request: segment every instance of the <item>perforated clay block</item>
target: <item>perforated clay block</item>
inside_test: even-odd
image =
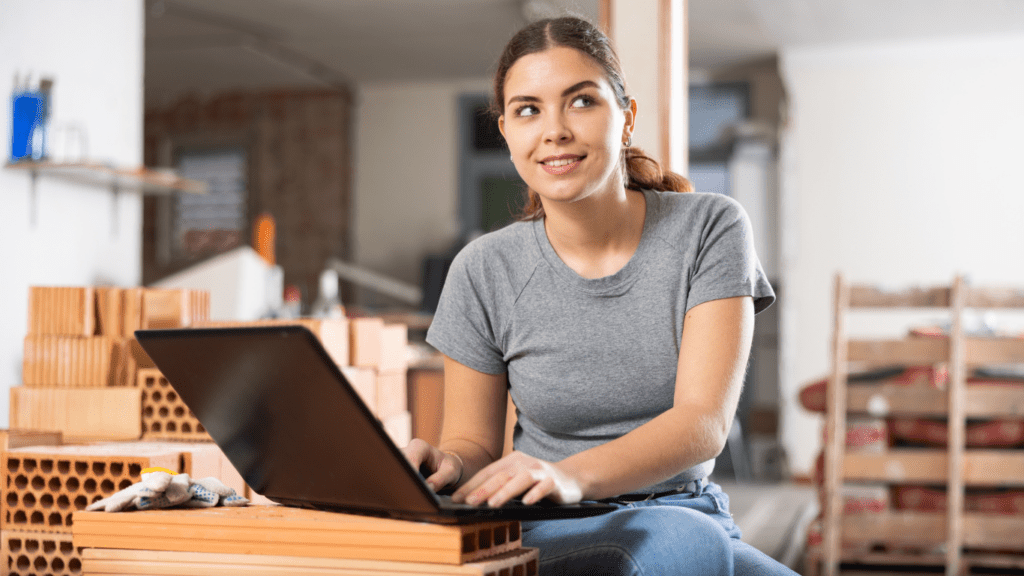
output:
[[[146,440],[155,439],[197,441],[211,441],[210,436],[199,421],[180,398],[166,378],[156,369],[142,369],[138,371],[137,386],[142,390],[142,438]]]
[[[136,456],[65,454],[12,451],[3,453],[1,458],[3,495],[0,501],[0,529],[60,533],[71,533],[72,513],[83,509],[91,503],[111,495],[141,480],[141,469],[153,465],[177,468],[181,466],[170,462],[171,457],[180,462],[181,455],[168,453],[157,456]],[[54,447],[54,451],[72,447]]]
[[[4,530],[0,535],[0,551],[3,557],[0,566],[3,574],[13,576],[45,575],[66,576],[82,574],[81,548],[74,548],[71,534],[47,534]]]

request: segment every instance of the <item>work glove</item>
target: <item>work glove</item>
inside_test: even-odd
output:
[[[134,508],[141,510],[165,508],[181,505],[187,507],[242,506],[248,503],[247,499],[239,496],[213,476],[194,482],[187,474],[177,474],[165,469],[153,470],[148,469],[142,472],[142,480],[108,497],[95,502],[86,507],[86,511],[95,511],[116,512]]]

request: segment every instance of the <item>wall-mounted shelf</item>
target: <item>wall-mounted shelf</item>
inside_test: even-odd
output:
[[[71,163],[46,161],[21,160],[6,163],[5,168],[23,170],[29,173],[31,182],[30,191],[30,222],[35,225],[37,218],[36,181],[39,176],[51,177],[67,181],[96,187],[107,188],[111,191],[112,234],[116,237],[120,195],[123,190],[149,195],[166,195],[180,192],[204,194],[208,191],[207,183],[181,178],[172,174],[143,167],[132,169],[121,169],[97,163]]]
[[[135,191],[145,194],[168,194],[176,192],[197,193],[207,193],[207,185],[202,182],[182,178],[163,172],[146,168],[128,169],[120,169],[96,163],[66,163],[46,161],[20,161],[6,164],[6,168],[30,171],[33,176],[46,176],[84,184],[110,188],[116,191],[126,190]]]

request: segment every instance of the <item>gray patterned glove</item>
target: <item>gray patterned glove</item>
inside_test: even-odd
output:
[[[110,496],[89,505],[85,510],[94,511],[116,512],[134,508],[141,510],[166,508],[180,505],[186,507],[243,506],[249,503],[247,499],[236,494],[234,490],[228,487],[213,476],[194,482],[188,474],[175,474],[163,471],[143,472],[141,481]]]

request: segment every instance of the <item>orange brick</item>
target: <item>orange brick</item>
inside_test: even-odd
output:
[[[350,362],[352,366],[368,368],[375,368],[379,366],[381,360],[382,334],[384,326],[383,320],[379,318],[350,318],[349,322],[350,330]]]

